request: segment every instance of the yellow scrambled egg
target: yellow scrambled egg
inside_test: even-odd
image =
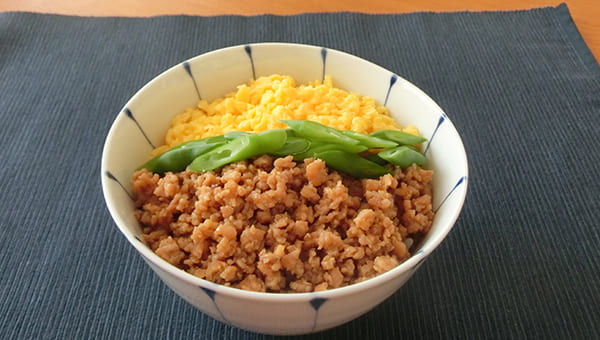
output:
[[[158,147],[152,154],[157,155],[183,142],[223,134],[230,131],[258,132],[276,128],[287,127],[278,120],[312,120],[342,130],[351,130],[367,134],[376,131],[386,129],[396,129],[418,135],[416,127],[408,126],[403,129],[394,121],[385,107],[376,105],[372,98],[348,92],[334,87],[331,76],[326,76],[323,82],[317,81],[304,85],[296,86],[294,79],[289,76],[271,75],[253,80],[238,87],[236,92],[210,102],[202,100],[195,107],[187,109],[173,119],[165,137],[165,145]]]

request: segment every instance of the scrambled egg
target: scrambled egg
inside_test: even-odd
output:
[[[259,132],[276,128],[286,128],[279,120],[312,120],[342,130],[351,130],[367,134],[384,129],[396,129],[418,135],[417,128],[410,126],[402,129],[393,119],[385,107],[376,105],[372,98],[351,93],[334,87],[331,76],[326,76],[323,82],[317,81],[304,85],[296,86],[294,79],[288,76],[272,75],[253,80],[238,87],[236,92],[210,102],[202,100],[195,107],[187,109],[173,119],[165,137],[165,145],[158,147],[152,154],[157,155],[183,142],[223,134],[230,131]]]

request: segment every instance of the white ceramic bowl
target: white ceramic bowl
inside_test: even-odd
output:
[[[107,206],[120,231],[161,279],[180,296],[205,313],[220,321],[251,331],[270,334],[301,334],[319,331],[343,324],[369,311],[400,288],[447,235],[460,213],[466,196],[468,168],[466,154],[461,140],[452,123],[436,103],[415,86],[392,72],[365,60],[336,50],[314,46],[277,43],[262,43],[229,47],[204,54],[178,64],[156,77],[135,94],[118,114],[106,139],[102,157],[102,185]],[[336,87],[371,97],[380,105],[385,105],[400,125],[413,124],[429,141],[424,145],[429,166],[435,173],[433,178],[435,219],[431,230],[413,256],[392,270],[372,279],[353,285],[321,292],[305,293],[268,293],[250,292],[223,286],[198,278],[171,265],[151,251],[141,240],[141,229],[133,214],[134,206],[131,197],[130,179],[135,168],[146,160],[154,146],[162,144],[165,133],[173,116],[196,104],[199,99],[213,100],[235,90],[237,85],[245,83],[250,79],[274,73],[290,75],[300,84],[322,79],[325,74],[332,76]]]

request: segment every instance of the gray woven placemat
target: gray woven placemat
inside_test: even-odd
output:
[[[448,238],[401,290],[367,315],[345,325],[309,337],[314,339],[347,338],[498,338],[600,338],[600,237],[598,217],[600,213],[600,68],[574,27],[565,4],[557,7],[511,12],[381,15],[346,13],[247,17],[227,16],[215,17],[87,18],[21,13],[0,13],[0,201],[0,338],[107,338],[148,339],[171,338],[263,339],[272,337],[246,332],[212,320],[183,301],[162,284],[119,233],[105,207],[100,186],[100,160],[103,141],[114,118],[131,95],[158,73],[188,58],[216,48],[258,41],[279,41],[309,43],[346,51],[380,64],[421,87],[442,106],[463,137],[470,164],[469,194],[462,214]]]

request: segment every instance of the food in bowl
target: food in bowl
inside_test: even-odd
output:
[[[405,284],[421,267],[427,266],[426,259],[444,240],[453,227],[464,204],[468,183],[468,167],[466,155],[460,136],[449,117],[428,95],[407,80],[391,71],[355,56],[325,47],[280,43],[255,43],[230,47],[209,52],[181,62],[156,77],[145,85],[125,104],[108,132],[103,151],[101,173],[103,191],[107,207],[119,230],[161,280],[180,297],[210,317],[231,325],[259,333],[283,335],[303,334],[325,330],[350,321],[374,308]],[[432,188],[435,217],[432,226],[423,239],[409,248],[411,256],[393,269],[365,281],[334,289],[305,293],[263,293],[234,288],[202,279],[172,265],[153,252],[143,238],[143,227],[135,218],[135,207],[130,180],[135,169],[148,160],[151,150],[164,142],[165,132],[174,116],[197,104],[200,98],[211,100],[235,90],[237,86],[251,79],[275,73],[291,75],[302,84],[307,84],[315,79],[323,79],[323,74],[331,74],[338,87],[373,98],[375,102],[388,108],[391,116],[401,125],[413,124],[427,140],[420,149],[427,157],[426,168],[433,170]]]
[[[423,141],[410,126],[403,133],[384,107],[375,107],[374,100],[334,88],[330,76],[323,81],[296,87],[292,78],[273,75],[239,86],[237,92],[209,103],[203,102],[174,118],[163,146],[156,149],[153,158],[132,176],[132,185],[136,199],[136,217],[143,227],[143,237],[154,252],[170,263],[198,277],[231,287],[264,292],[310,292],[340,287],[363,281],[390,270],[410,257],[410,245],[429,231],[433,222],[431,171],[421,168],[425,160],[417,146]],[[247,148],[253,140],[264,141],[259,147]],[[249,149],[255,153],[240,152]]]
[[[350,130],[367,134],[377,131],[391,128],[417,135],[419,131],[413,126],[409,125],[403,128],[391,117],[386,107],[377,105],[372,98],[345,91],[335,87],[331,76],[325,76],[323,81],[315,81],[311,83],[297,85],[292,77],[275,74],[250,80],[248,84],[242,84],[237,87],[237,91],[212,101],[200,100],[197,106],[188,108],[180,114],[174,117],[165,137],[165,144],[153,150],[154,156],[186,141],[201,139],[207,137],[221,135],[231,131],[259,132],[286,126],[278,120],[306,120],[315,121],[342,130]]]

